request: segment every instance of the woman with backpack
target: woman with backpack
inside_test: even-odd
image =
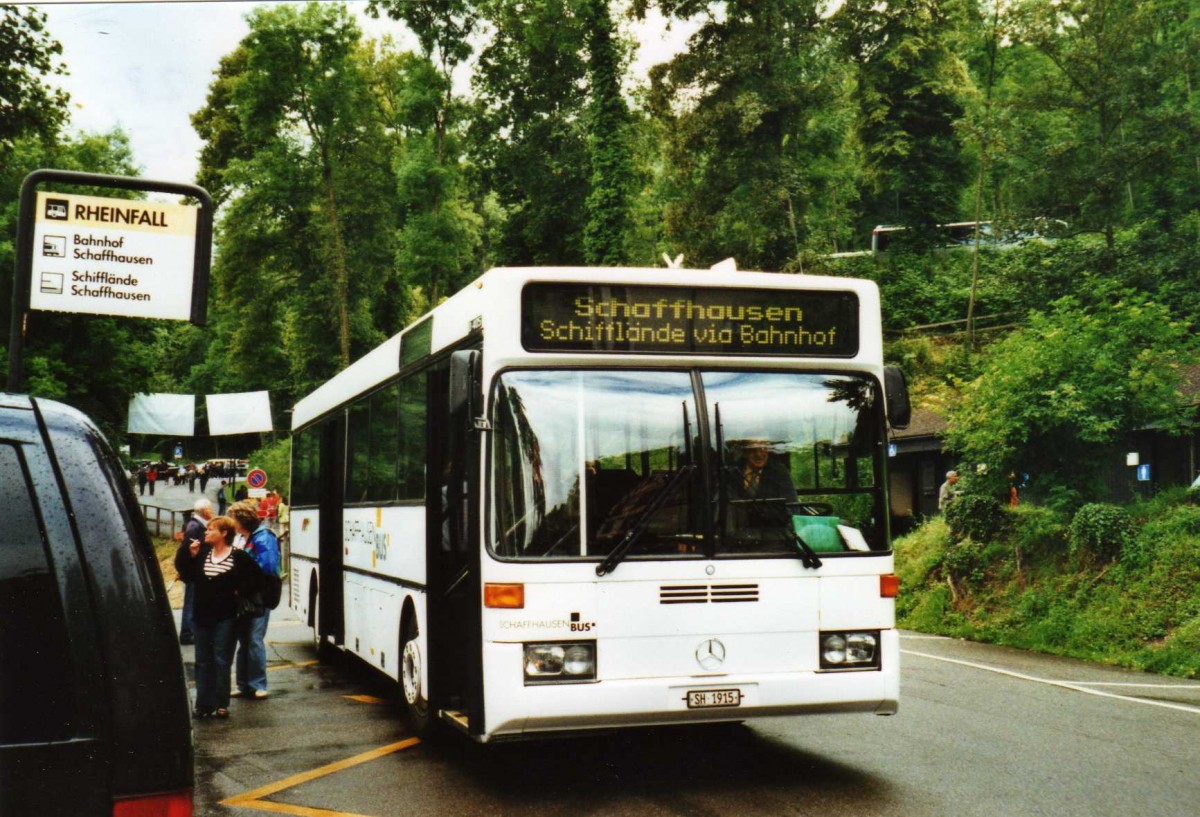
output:
[[[235,522],[238,534],[245,538],[245,550],[257,565],[262,575],[258,608],[247,612],[237,619],[236,689],[231,696],[259,700],[268,697],[267,685],[265,637],[271,610],[278,605],[281,590],[280,571],[280,550],[277,537],[258,516],[257,505],[253,500],[232,504],[227,512]]]

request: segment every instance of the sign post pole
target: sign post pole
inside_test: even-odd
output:
[[[9,344],[8,392],[21,392],[24,382],[23,361],[39,215],[62,225],[62,235],[41,234],[43,264],[54,262],[60,269],[42,273],[41,303],[34,308],[56,311],[190,320],[195,326],[205,325],[211,252],[213,200],[203,188],[189,184],[71,171],[43,169],[30,173],[23,181],[20,196]],[[39,213],[37,185],[48,182],[187,196],[200,203],[197,209],[125,199],[105,199],[64,194],[55,200],[46,199],[43,213]],[[157,310],[172,286],[160,280],[175,270],[180,241],[192,240],[190,288],[182,306],[164,311],[147,311],[158,294]],[[168,208],[194,215],[195,227],[176,228],[166,240],[152,233],[151,228],[168,228],[162,212]],[[80,259],[109,269],[67,272],[68,258]],[[152,284],[123,273],[131,267],[145,269]],[[112,304],[87,303],[87,296],[93,293]],[[60,304],[50,305],[45,294],[62,299]],[[84,280],[85,286],[67,286],[73,280]],[[153,270],[153,265],[164,258],[168,262]],[[73,203],[77,213],[69,213]],[[70,249],[82,244],[84,249]]]

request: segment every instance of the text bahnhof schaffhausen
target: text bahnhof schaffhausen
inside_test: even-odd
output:
[[[77,246],[73,251],[73,258],[77,260],[98,261],[113,263],[123,263],[139,265],[154,265],[154,259],[146,256],[134,256],[118,253],[114,250],[123,248],[125,237],[113,239],[106,236],[92,237],[75,235],[73,243]],[[81,245],[85,249],[78,249]]]

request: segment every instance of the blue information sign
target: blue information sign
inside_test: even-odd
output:
[[[1150,464],[1144,464],[1137,466],[1137,481],[1142,482],[1149,482],[1151,479],[1151,468]]]

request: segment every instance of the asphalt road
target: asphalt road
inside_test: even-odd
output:
[[[905,633],[901,712],[895,717],[848,715],[769,719],[744,726],[641,730],[586,738],[480,747],[452,735],[431,745],[408,737],[387,698],[392,690],[356,663],[317,664],[308,628],[280,609],[269,630],[271,698],[263,702],[233,701],[231,720],[196,723],[197,770],[196,815],[239,815],[265,811],[298,815],[586,815],[905,815],[1191,815],[1200,810],[1200,683],[1135,673],[1001,648]]]

